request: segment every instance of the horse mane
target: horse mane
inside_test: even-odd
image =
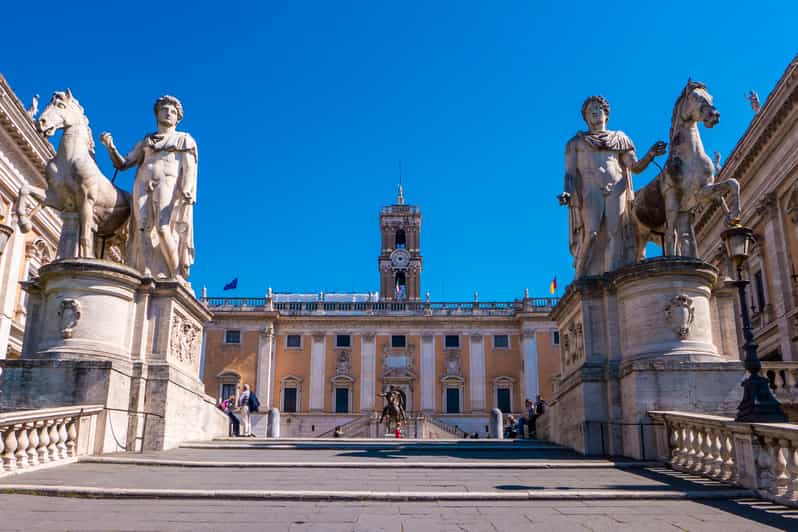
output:
[[[701,89],[706,90],[706,86],[704,83],[688,79],[688,81],[679,97],[677,99],[673,108],[669,138],[672,143],[673,140],[674,130],[679,110],[684,100],[689,94],[691,92],[696,89]]]

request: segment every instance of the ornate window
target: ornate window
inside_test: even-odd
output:
[[[218,388],[219,392],[219,398],[224,400],[228,399],[232,396],[237,398],[239,386],[241,382],[241,378],[240,374],[232,370],[225,370],[217,375]]]
[[[406,347],[406,336],[402,335],[391,335],[391,348],[402,348]]]
[[[558,330],[556,330],[552,332],[552,344],[556,346],[560,345],[560,334]]]
[[[493,379],[493,394],[495,407],[500,409],[504,413],[509,413],[513,412],[513,403],[512,399],[513,395],[513,386],[515,381],[512,377],[506,376],[500,376]]]
[[[301,407],[302,388],[303,378],[292,375],[281,378],[280,405],[280,412],[295,413],[300,411]]]
[[[445,335],[444,340],[444,348],[451,349],[456,349],[460,347],[460,339],[459,335]]]
[[[453,375],[447,375],[441,378],[442,388],[442,411],[447,414],[462,413],[464,405],[464,397],[465,379],[459,376]]]

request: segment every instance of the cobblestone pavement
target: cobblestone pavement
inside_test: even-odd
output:
[[[687,501],[609,501],[517,502],[362,503],[338,502],[333,503],[216,501],[159,501],[67,499],[17,495],[0,495],[0,530],[38,531],[83,530],[101,531],[116,530],[223,531],[246,529],[256,531],[395,531],[400,532],[453,531],[639,531],[650,532],[683,530],[720,532],[798,529],[798,510],[789,510],[756,500],[691,502]]]

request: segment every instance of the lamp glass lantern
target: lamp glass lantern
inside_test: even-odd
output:
[[[726,248],[727,254],[735,264],[736,268],[740,269],[742,265],[750,255],[752,246],[756,241],[753,231],[749,227],[737,226],[724,231],[721,236]]]

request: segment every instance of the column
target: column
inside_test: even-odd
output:
[[[15,315],[17,294],[19,287],[20,264],[26,260],[25,253],[25,236],[16,228],[10,238],[0,256],[4,259],[2,266],[2,278],[0,306],[0,359],[6,358],[7,347],[13,320]]]
[[[521,384],[522,400],[528,398],[533,400],[539,392],[538,361],[538,356],[536,338],[536,332],[533,330],[524,330],[522,333],[522,373]]]
[[[375,334],[371,333],[362,334],[361,343],[360,386],[360,408],[362,412],[372,412],[375,408],[376,392],[375,388],[376,382],[376,347]]]
[[[324,407],[325,371],[325,333],[314,333],[312,336],[310,378],[310,411],[322,411]]]
[[[273,371],[272,366],[272,356],[274,340],[274,328],[270,323],[268,327],[259,331],[259,338],[257,358],[256,394],[265,408],[270,408],[272,392],[272,375]]]
[[[421,362],[420,366],[421,394],[421,410],[430,413],[435,411],[435,359],[434,336],[430,334],[422,334],[421,343]]]
[[[476,412],[485,411],[487,407],[486,398],[486,378],[485,355],[484,349],[483,336],[479,334],[470,335],[470,385],[471,411]]]

